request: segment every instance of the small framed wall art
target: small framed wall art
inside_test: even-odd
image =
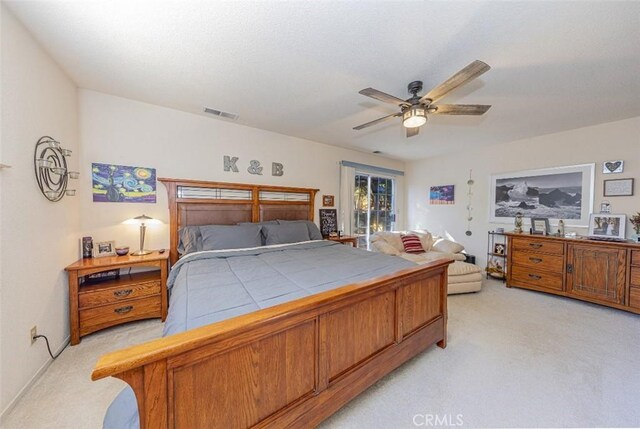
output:
[[[622,173],[624,169],[624,161],[622,160],[618,160],[614,161],[607,161],[603,163],[603,174]]]
[[[115,241],[105,241],[103,242],[98,242],[94,244],[93,251],[93,257],[95,258],[111,256],[116,256],[115,245]]]
[[[603,195],[607,197],[616,196],[633,196],[634,192],[634,178],[626,178],[624,179],[618,179],[604,180],[603,185]]]
[[[333,207],[334,205],[334,196],[332,195],[323,195],[322,197],[323,207]]]
[[[445,205],[455,204],[455,185],[443,185],[441,186],[431,186],[429,194],[430,204]]]

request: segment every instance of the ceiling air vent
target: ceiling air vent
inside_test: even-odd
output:
[[[213,115],[233,120],[237,120],[239,116],[239,115],[213,109],[206,107],[205,107],[203,112]]]

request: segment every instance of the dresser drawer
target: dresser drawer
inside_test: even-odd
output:
[[[157,296],[125,301],[93,308],[79,310],[80,328],[80,335],[84,335],[107,327],[130,321],[147,318],[157,317],[161,317],[161,299],[159,293]]]
[[[526,285],[532,285],[549,289],[559,290],[563,290],[563,277],[561,273],[552,273],[532,268],[514,265],[511,268],[511,282],[517,284],[522,283]]]
[[[551,254],[560,255],[564,255],[564,244],[561,242],[542,239],[537,239],[526,237],[514,237],[512,240],[512,252],[522,250],[541,252]]]
[[[543,270],[558,273],[562,273],[564,269],[564,257],[561,255],[553,255],[534,252],[529,252],[520,251],[512,253],[512,264],[524,267],[534,268],[536,270]]]
[[[122,301],[160,294],[161,285],[159,280],[151,282],[119,286],[115,286],[97,290],[83,292],[82,289],[78,295],[80,309],[89,308]]]
[[[633,252],[632,250],[631,264],[633,265],[640,266],[640,250],[634,250]]]
[[[633,286],[640,288],[640,267],[631,267],[630,284]]]
[[[634,308],[636,309],[640,309],[640,288],[636,287],[631,287],[630,290],[630,297],[629,306]]]

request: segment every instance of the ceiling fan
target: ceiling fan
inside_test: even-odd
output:
[[[481,61],[476,60],[424,95],[418,96],[423,87],[422,81],[411,82],[408,86],[408,91],[413,96],[404,100],[372,88],[367,88],[359,91],[360,94],[385,102],[399,106],[401,111],[352,128],[357,131],[395,117],[402,117],[403,125],[406,129],[406,136],[411,137],[418,135],[420,127],[426,123],[428,114],[463,115],[483,115],[492,105],[479,105],[445,104],[436,105],[432,104],[444,97],[454,90],[478,77],[490,69],[489,65]]]

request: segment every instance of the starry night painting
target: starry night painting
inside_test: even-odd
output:
[[[116,202],[139,203],[156,203],[156,172],[155,168],[134,167],[109,164],[92,163],[92,189],[94,202]]]

